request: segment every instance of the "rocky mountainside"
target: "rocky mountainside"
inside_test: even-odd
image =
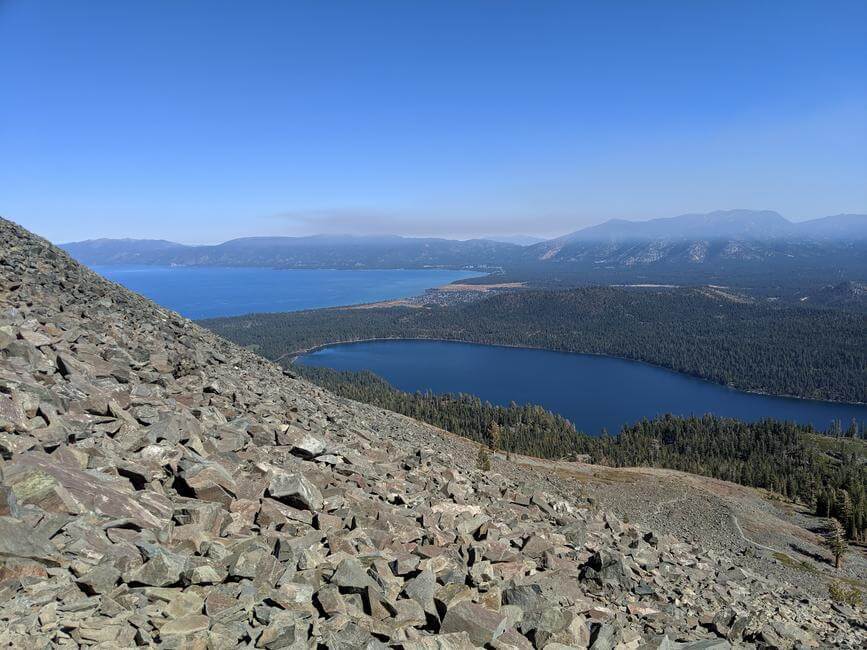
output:
[[[475,445],[404,417],[345,400],[285,374],[277,366],[93,274],[58,249],[9,222],[0,220],[0,643],[6,647],[361,648],[448,649],[595,648],[861,647],[867,640],[863,612],[830,602],[815,589],[756,573],[744,555],[726,553],[619,520],[577,482],[554,472],[496,457],[489,472],[477,468]]]
[[[799,222],[791,222],[775,211],[737,210],[725,210],[640,221],[615,219],[568,234],[553,241],[567,242],[592,241],[636,241],[661,239],[672,240],[701,239],[707,240],[730,239],[746,241],[765,241],[779,239],[841,239],[858,240],[867,238],[867,215],[842,214]]]
[[[768,267],[796,260],[801,264],[817,265],[830,264],[838,257],[847,258],[863,255],[867,241],[867,215],[839,215],[797,223],[791,222],[774,211],[730,210],[637,222],[616,219],[529,247],[525,251],[526,257],[550,264],[568,264],[604,268],[630,268],[674,266],[685,269],[698,266],[717,266],[730,272],[745,265],[762,265]],[[863,262],[857,268],[864,272]]]

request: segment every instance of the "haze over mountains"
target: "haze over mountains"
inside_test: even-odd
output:
[[[792,222],[773,211],[732,210],[700,214],[692,214],[641,222],[614,220],[530,247],[526,252],[527,257],[555,265],[605,269],[663,270],[677,268],[688,270],[702,267],[715,270],[725,276],[743,271],[782,266],[801,272],[809,268],[821,275],[836,269],[861,279],[867,271],[864,255],[867,250],[867,215],[839,215],[797,223]]]
[[[582,274],[583,281],[662,280],[672,271],[698,273],[704,281],[769,272],[778,274],[793,271],[813,281],[867,280],[867,215],[844,214],[795,223],[772,211],[730,210],[637,222],[615,219],[556,238],[528,245],[481,239],[461,240],[385,236],[320,235],[304,237],[251,237],[231,240],[217,245],[189,246],[162,240],[100,239],[64,244],[63,248],[80,261],[91,265],[118,264],[205,266],[262,266],[284,268],[394,268],[449,267],[498,269],[510,276],[531,278],[541,273]]]
[[[216,245],[191,246],[162,241],[127,239],[102,239],[71,243],[60,246],[77,259],[87,264],[124,264],[202,266],[259,266],[293,268],[374,268],[496,266],[517,253],[521,247],[517,245],[486,240],[463,241],[434,238],[411,238],[396,236],[315,235],[303,237],[251,237],[235,239]]]
[[[581,241],[679,239],[701,238],[706,239],[733,239],[756,240],[808,238],[812,239],[867,238],[867,215],[842,214],[800,222],[791,222],[775,211],[729,210],[698,214],[689,214],[646,221],[631,221],[620,219],[613,219],[598,225],[585,228],[554,240]]]
[[[478,238],[497,242],[515,244],[522,246],[527,246],[543,242],[547,240],[547,238],[528,235],[485,235]]]

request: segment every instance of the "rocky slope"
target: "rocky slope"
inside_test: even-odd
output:
[[[681,648],[861,646],[867,640],[862,613],[753,572],[738,558],[632,525],[596,508],[576,480],[496,458],[491,471],[477,470],[475,445],[395,414],[343,400],[282,373],[278,367],[91,273],[54,246],[0,219],[0,644],[12,647],[367,648],[444,649],[473,648]]]

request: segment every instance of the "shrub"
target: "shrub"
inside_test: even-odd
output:
[[[839,603],[846,604],[853,607],[861,607],[863,603],[863,595],[860,590],[853,586],[849,586],[841,582],[832,582],[829,586],[829,596],[834,602]]]

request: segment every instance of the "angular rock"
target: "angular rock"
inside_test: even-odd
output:
[[[478,647],[470,640],[469,635],[465,632],[453,633],[439,634],[435,636],[423,637],[417,639],[404,642],[403,645],[404,650],[473,650]]]
[[[448,609],[442,622],[441,631],[445,633],[456,633],[465,632],[474,644],[482,646],[490,643],[504,633],[507,628],[507,620],[502,614],[484,607],[475,603],[464,601]]]
[[[90,595],[107,593],[111,591],[116,585],[121,576],[121,572],[116,567],[109,563],[103,563],[94,567],[86,572],[77,579],[78,586],[86,593]]]
[[[159,632],[161,637],[176,635],[185,637],[196,633],[205,631],[210,627],[210,622],[207,616],[203,615],[192,615],[171,620],[162,625]]]
[[[158,587],[164,587],[178,583],[185,568],[185,561],[183,557],[157,548],[152,557],[138,568],[124,575],[124,580],[129,583],[139,584]]]
[[[354,558],[347,558],[341,561],[330,581],[339,587],[356,590],[362,590],[374,584],[367,572],[362,566],[358,560]]]
[[[25,522],[12,517],[0,516],[0,557],[25,558],[45,560],[52,560],[58,557],[57,551],[43,534],[33,529]]]
[[[317,512],[323,508],[324,500],[319,489],[299,473],[292,474],[280,472],[273,475],[270,480],[267,492],[268,496],[293,506]]]
[[[293,437],[291,444],[291,452],[297,456],[307,459],[313,459],[325,453],[327,446],[323,439],[308,432],[300,432],[297,436]]]

